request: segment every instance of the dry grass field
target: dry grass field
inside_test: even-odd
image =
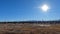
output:
[[[13,24],[14,23],[9,23],[7,24],[0,24],[0,34],[60,34],[60,24],[31,24],[27,23],[21,24],[23,23],[17,24],[19,23]]]

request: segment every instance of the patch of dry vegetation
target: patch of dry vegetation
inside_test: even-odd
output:
[[[37,25],[31,24],[0,24],[0,34],[60,34],[60,25],[58,23],[57,25],[53,24],[52,25],[47,27],[48,26],[37,26],[38,24]]]

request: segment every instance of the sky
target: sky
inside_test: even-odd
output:
[[[37,21],[40,20],[38,21],[43,20],[59,20],[60,18],[60,0],[0,0],[0,21],[24,21],[35,20]],[[47,12],[44,12],[40,9],[42,8],[38,8],[41,7],[43,5],[46,4],[48,7],[49,5],[50,10],[49,8]]]

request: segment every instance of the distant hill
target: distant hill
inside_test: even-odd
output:
[[[6,22],[0,22],[1,23],[33,23],[40,24],[38,23],[43,24],[60,24],[60,20],[54,20],[52,21],[18,21]]]

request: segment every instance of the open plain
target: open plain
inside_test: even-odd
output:
[[[60,34],[60,24],[31,24],[27,23],[21,24],[23,23],[15,23],[17,24],[12,23],[9,23],[5,24],[0,24],[0,34]]]

